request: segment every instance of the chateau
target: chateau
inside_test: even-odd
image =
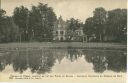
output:
[[[63,20],[61,16],[60,16],[56,22],[54,26],[53,34],[54,36],[53,40],[62,41],[66,40],[65,34],[66,36],[67,25],[65,21]]]
[[[63,20],[61,16],[60,16],[56,22],[55,23],[53,33],[53,37],[54,35],[53,40],[56,41],[66,41],[67,40],[66,37],[66,33],[68,28],[67,23]],[[74,40],[77,38],[79,41],[80,37],[81,39],[84,34],[83,33],[83,29],[84,28],[80,27],[76,30],[75,31],[78,36],[74,38],[71,39]]]

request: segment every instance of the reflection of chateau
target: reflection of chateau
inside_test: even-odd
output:
[[[65,41],[66,39],[67,25],[67,23],[63,20],[61,16],[60,16],[55,24],[53,33],[54,37],[53,40],[61,41]],[[81,26],[80,28],[79,28],[75,31],[78,36],[77,35],[78,40],[80,36],[81,38],[83,35],[83,30]],[[71,40],[75,40],[75,38],[74,38]]]
[[[53,54],[56,59],[59,63],[59,65],[64,58],[67,53],[67,50],[62,49],[64,50],[60,49],[54,49]]]

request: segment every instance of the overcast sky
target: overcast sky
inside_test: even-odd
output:
[[[51,8],[52,6],[54,10],[58,17],[59,16],[61,15],[63,18],[65,20],[73,17],[74,18],[80,19],[80,20],[84,22],[86,18],[91,17],[95,8],[99,7],[103,7],[107,10],[111,10],[117,8],[127,8],[127,0],[2,0],[2,9],[6,10],[7,11],[7,15],[12,15],[13,11],[13,10],[16,6],[20,6],[23,5],[29,8],[31,8],[31,5],[36,5],[40,2],[43,3],[47,3]]]

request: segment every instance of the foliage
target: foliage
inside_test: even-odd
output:
[[[0,43],[11,42],[15,42],[17,39],[18,32],[18,28],[14,23],[12,17],[5,16],[5,12],[6,13],[4,10],[0,10]]]
[[[109,26],[108,27],[106,35],[112,36],[116,39],[114,40],[120,42],[122,41],[125,41],[126,43],[127,38],[126,40],[127,36],[127,33],[126,35],[127,31],[127,10],[125,9],[116,9],[114,10],[108,11],[108,16],[107,25],[105,26]]]
[[[15,8],[12,16],[6,16],[6,11],[0,9],[0,43],[11,42],[16,42],[40,41],[52,41],[53,39],[53,30],[56,20],[57,20],[56,15],[52,8],[50,7],[46,4],[39,3],[37,6],[32,6],[31,10],[23,6],[17,7]],[[80,35],[75,31],[81,29],[81,27],[83,27],[83,31],[86,36],[94,40],[92,41],[103,42],[125,42],[126,44],[127,38],[127,9],[116,9],[107,11],[102,7],[97,7],[93,12],[93,16],[86,19],[84,26],[83,23],[78,19],[76,19],[72,18],[66,21],[67,25],[66,38],[68,41],[72,41],[81,40]]]
[[[76,30],[80,29],[82,27],[82,23],[77,19],[72,18],[69,20],[67,20],[67,25],[66,38],[68,41],[73,41],[77,40],[79,35],[77,34]],[[78,39],[78,41],[79,41],[79,40]]]
[[[53,38],[52,34],[54,25],[55,20],[56,22],[56,17],[55,13],[54,13],[52,8],[50,6],[49,8],[47,4],[43,4],[41,3],[36,7],[37,6],[32,6],[32,10],[30,11],[29,24],[29,31],[31,35],[33,32],[33,36],[30,35],[31,40],[32,38],[32,37],[39,41],[51,41]]]
[[[95,30],[97,30],[93,27],[96,27],[94,25],[94,21],[92,17],[88,18],[87,17],[84,27],[86,27],[82,30],[87,34],[85,35],[91,35],[96,33]]]
[[[17,6],[14,10],[13,18],[15,23],[19,28],[19,32],[21,40],[22,41],[27,41],[28,39],[27,40],[28,34],[28,19],[29,11],[26,7],[22,6],[18,7]]]
[[[96,38],[95,41],[106,42],[110,42],[108,41],[115,42],[126,42],[127,38],[127,33],[126,35],[127,31],[127,10],[125,9],[115,9],[110,11],[106,11],[104,8],[100,7],[98,8],[96,8],[94,12],[92,13],[94,13],[93,17],[91,17],[87,18],[84,25],[84,29],[83,30],[85,34],[89,36],[94,35],[95,35]]]

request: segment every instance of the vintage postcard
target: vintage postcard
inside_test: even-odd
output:
[[[33,83],[37,82],[42,83],[126,83],[127,63],[127,0],[0,0],[0,82],[24,82],[29,83],[27,82]]]

